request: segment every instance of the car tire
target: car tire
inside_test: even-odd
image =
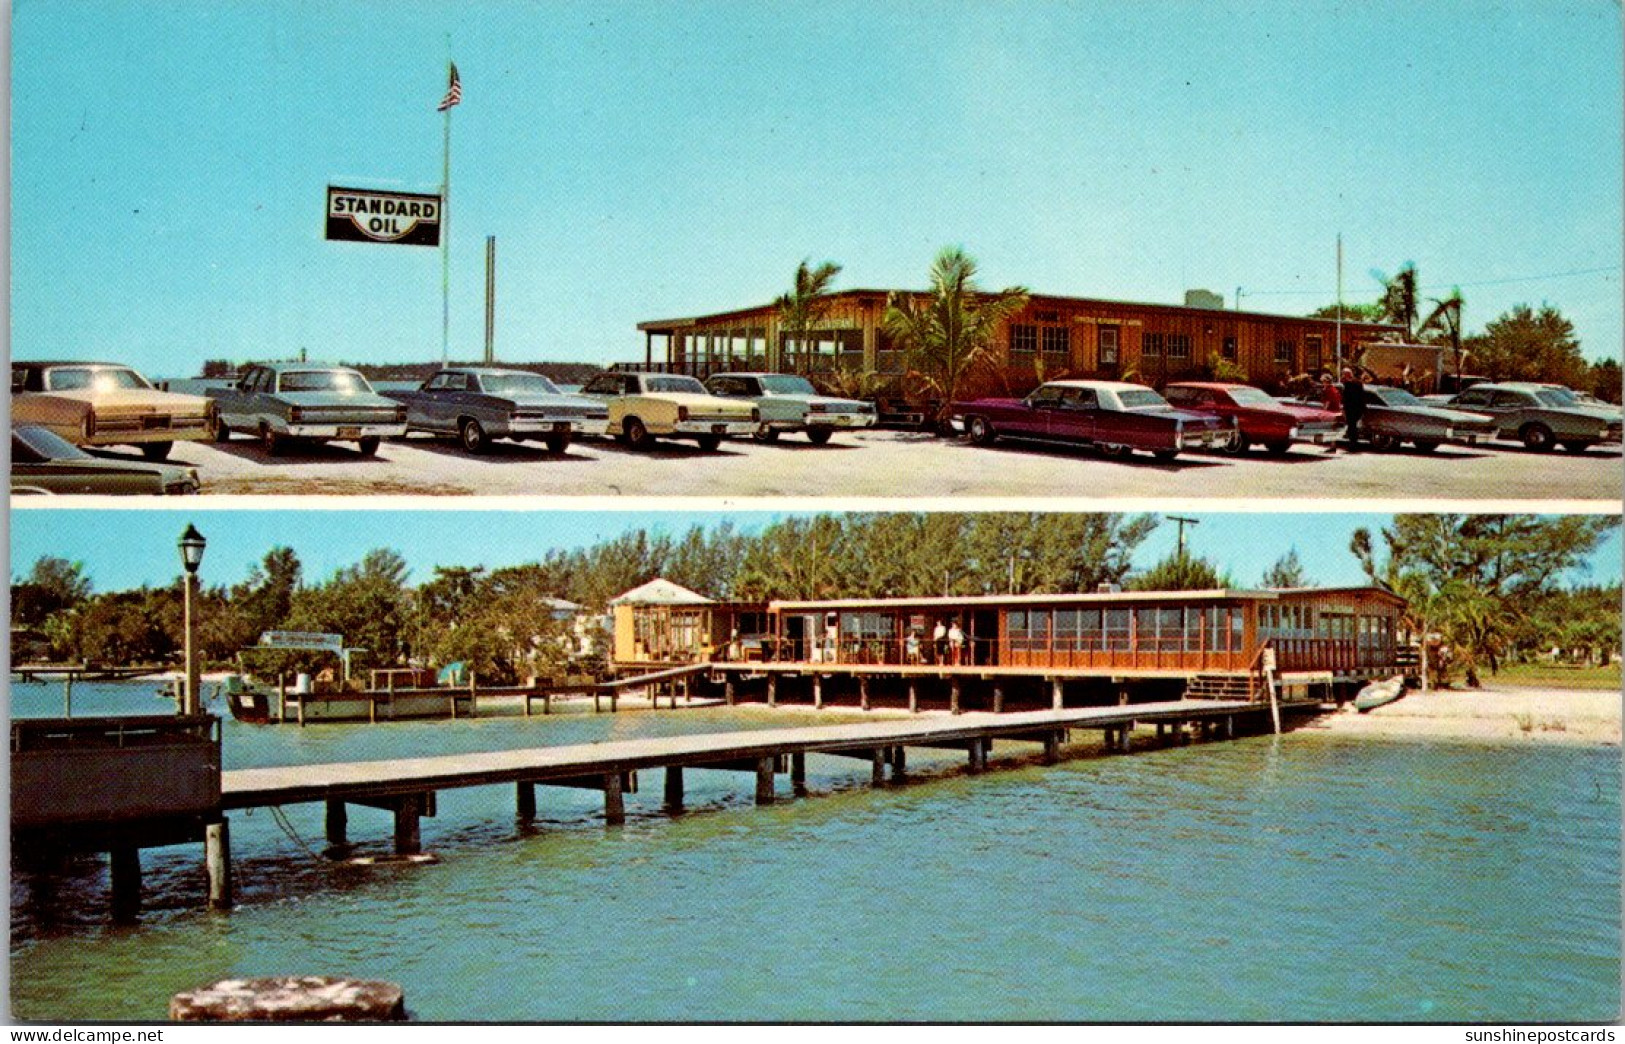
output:
[[[1268,453],[1272,455],[1279,456],[1286,454],[1290,450],[1292,443],[1290,440],[1279,440],[1275,441],[1266,441],[1264,444]]]
[[[1520,430],[1519,437],[1527,449],[1538,452],[1550,452],[1554,447],[1554,437],[1550,428],[1543,424],[1537,423],[1530,423]]]
[[[167,459],[173,447],[173,442],[164,441],[160,442],[143,443],[139,445],[139,451],[144,458],[151,461],[162,461]]]
[[[213,425],[212,432],[212,440],[217,443],[226,443],[230,441],[231,437],[231,429],[223,419],[216,418]]]
[[[1157,460],[1163,462],[1170,462],[1176,459],[1180,454],[1178,449],[1157,449],[1152,451],[1152,456]]]
[[[655,439],[648,431],[646,427],[638,417],[628,417],[623,423],[627,444],[636,449],[647,449],[653,446]]]
[[[769,443],[776,442],[779,436],[779,432],[764,423],[753,433],[753,438],[758,441],[765,443]]]
[[[1422,453],[1432,453],[1438,450],[1441,444],[1437,441],[1427,440],[1414,441],[1415,448]]]
[[[970,418],[967,424],[967,430],[973,443],[980,446],[991,446],[997,441],[998,436],[992,425],[984,417],[976,416]]]
[[[713,435],[702,435],[696,437],[696,442],[699,448],[706,452],[714,452],[719,449],[722,441],[721,436]]]
[[[490,440],[483,428],[478,421],[472,418],[463,418],[458,425],[459,443],[464,450],[472,454],[484,454],[490,447]]]
[[[1397,441],[1393,436],[1384,434],[1374,434],[1370,436],[1370,444],[1372,448],[1381,451],[1388,451],[1394,449],[1397,445]]]
[[[1223,452],[1233,455],[1242,455],[1246,454],[1253,444],[1250,440],[1238,434],[1232,441],[1223,448]]]
[[[381,441],[379,437],[374,436],[372,437],[364,437],[358,440],[357,444],[360,454],[365,457],[372,457],[376,455],[380,447]]]
[[[260,427],[260,439],[264,443],[269,454],[273,456],[281,456],[289,449],[289,440],[273,431],[268,424],[262,423]]]
[[[568,432],[548,435],[544,441],[550,452],[561,455],[567,451],[572,442],[572,435]]]
[[[833,432],[827,428],[809,428],[806,433],[808,439],[812,444],[821,446],[829,443]]]

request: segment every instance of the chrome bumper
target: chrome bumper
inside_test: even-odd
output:
[[[820,414],[808,413],[805,418],[804,425],[809,428],[822,427],[847,429],[869,427],[873,426],[877,419],[874,414],[837,413],[831,414]]]
[[[372,423],[351,425],[339,424],[288,424],[277,433],[296,438],[338,440],[350,440],[364,438],[397,438],[405,435],[406,425],[402,422],[383,424]]]
[[[550,417],[532,418],[528,417],[509,420],[506,431],[514,435],[579,434],[591,430],[602,433],[607,423],[607,418],[595,420],[590,428],[586,419],[579,417],[566,417],[554,418]]]
[[[712,435],[749,435],[759,430],[760,422],[747,419],[733,421],[688,420],[675,422],[672,429],[675,434]]]

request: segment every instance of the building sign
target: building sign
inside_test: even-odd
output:
[[[341,241],[391,243],[434,247],[440,244],[442,200],[439,195],[379,191],[328,186],[326,239]]]
[[[263,648],[316,651],[331,651],[340,654],[343,650],[343,640],[342,635],[311,632],[268,631],[261,634],[258,645]]]

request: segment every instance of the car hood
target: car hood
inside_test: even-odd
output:
[[[1367,407],[1367,412],[1379,410],[1434,419],[1448,423],[1472,423],[1489,422],[1493,419],[1489,415],[1432,406],[1392,406],[1377,404],[1372,404]]]
[[[1574,414],[1592,418],[1612,424],[1620,424],[1625,414],[1620,410],[1581,404],[1567,407],[1543,407],[1557,412]]]
[[[1343,416],[1338,412],[1320,407],[1282,401],[1277,407],[1241,407],[1245,410],[1258,410],[1264,412],[1277,412],[1289,414],[1296,422],[1340,422]]]
[[[634,397],[666,401],[696,409],[701,409],[713,412],[735,412],[748,416],[756,407],[755,403],[732,400],[716,396],[686,393],[661,392],[642,393]]]
[[[1144,406],[1121,411],[1134,414],[1164,417],[1179,421],[1184,424],[1196,424],[1219,427],[1226,426],[1229,422],[1212,415],[1190,411],[1170,406]]]
[[[205,413],[209,408],[210,402],[206,397],[144,389],[121,389],[100,391],[88,389],[81,389],[24,394],[31,396],[47,397],[88,403],[97,410],[124,413],[143,413],[160,411]]]

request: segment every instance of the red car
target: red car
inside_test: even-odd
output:
[[[1021,400],[994,397],[952,404],[948,423],[979,445],[990,445],[999,438],[1089,445],[1123,457],[1137,450],[1149,451],[1157,460],[1170,461],[1186,449],[1224,449],[1235,437],[1234,423],[1175,409],[1151,388],[1122,382],[1063,380],[1046,383]]]
[[[1184,382],[1167,385],[1163,394],[1172,406],[1191,412],[1223,419],[1233,419],[1239,430],[1239,436],[1229,450],[1244,453],[1252,444],[1263,444],[1270,453],[1283,454],[1297,441],[1323,445],[1334,443],[1342,432],[1343,418],[1338,412],[1309,405],[1283,402],[1252,386],[1217,382]]]

